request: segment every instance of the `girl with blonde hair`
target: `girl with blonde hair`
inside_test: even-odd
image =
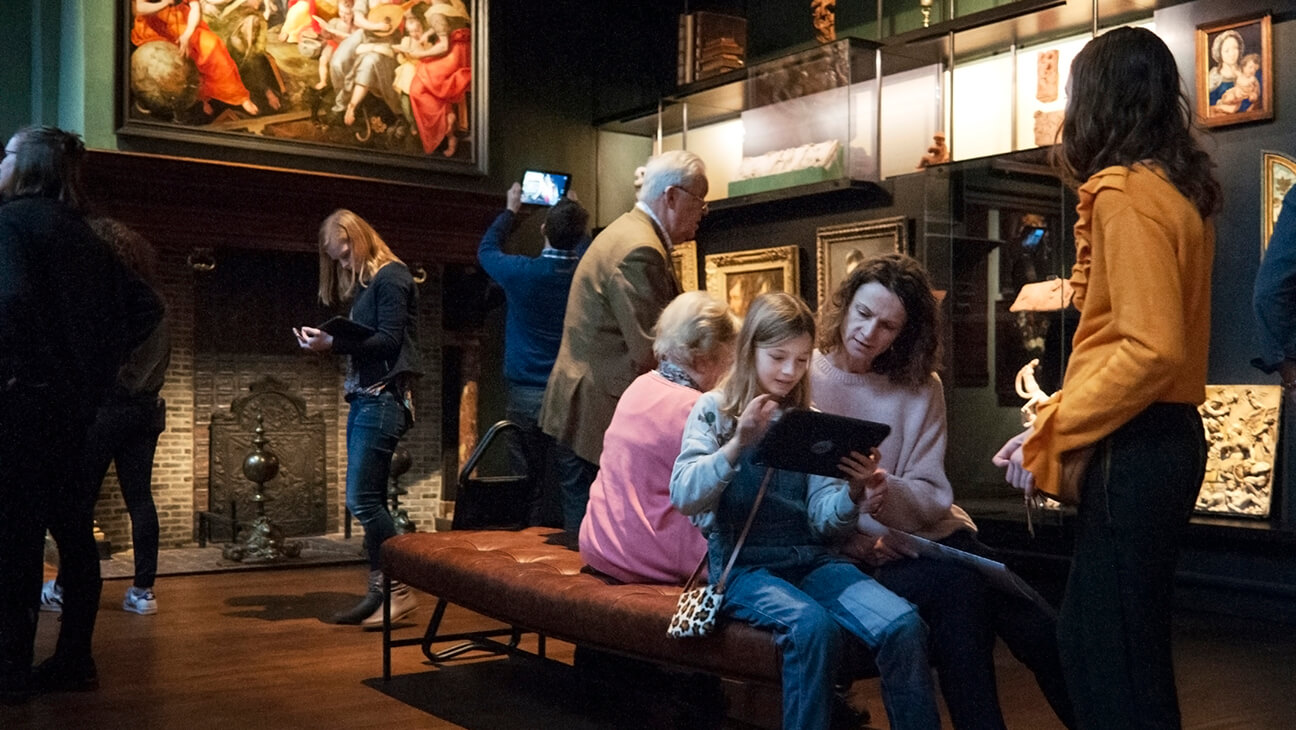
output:
[[[412,381],[421,374],[417,330],[417,290],[409,270],[368,223],[350,210],[340,209],[326,218],[319,230],[319,299],[325,304],[353,299],[349,319],[369,329],[366,335],[334,335],[314,327],[304,326],[293,330],[302,349],[350,356],[344,387],[348,403],[346,501],[349,512],[364,526],[370,571],[367,593],[357,606],[334,617],[334,622],[376,628],[382,626],[382,577],[379,560],[380,544],[397,532],[386,502],[391,455],[414,419]],[[417,600],[406,586],[393,584],[391,620],[406,616],[417,607]]]
[[[881,498],[880,475],[873,466],[876,456],[853,453],[840,464],[846,480],[760,467],[752,460],[755,447],[782,409],[810,405],[810,388],[806,376],[815,336],[815,320],[807,306],[797,297],[781,292],[761,295],[753,301],[740,332],[735,365],[720,389],[701,395],[686,422],[681,452],[673,468],[670,487],[672,501],[707,537],[709,578],[717,582],[734,552],[745,523],[750,523],[723,592],[722,614],[774,632],[782,658],[783,727],[809,730],[829,727],[835,675],[850,635],[873,650],[883,683],[883,698],[892,728],[934,728],[940,725],[926,653],[926,628],[912,605],[888,591],[826,543],[852,533],[861,510],[870,511]],[[753,515],[751,507],[763,489],[765,495]]]

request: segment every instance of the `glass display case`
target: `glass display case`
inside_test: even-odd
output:
[[[1044,150],[1029,151],[947,164],[917,174],[914,187],[921,189],[923,212],[917,223],[914,255],[925,263],[942,298],[945,358],[942,377],[946,385],[949,435],[946,468],[954,480],[957,501],[976,513],[976,500],[1005,500],[1020,513],[1021,493],[1005,485],[1002,470],[993,466],[988,458],[1023,427],[1024,390],[1032,384],[1048,395],[1060,387],[1079,313],[1070,303],[1068,279],[1074,259],[1075,196],[1050,167]]]
[[[877,180],[878,124],[880,91],[876,44],[847,38],[751,67],[744,85],[744,107],[740,114],[742,126],[741,160],[733,178],[726,185],[730,197],[838,179]]]
[[[661,99],[656,109],[636,111],[599,125],[600,157],[620,159],[683,148],[696,153],[707,163],[711,202],[743,198],[796,188],[846,186],[855,181],[879,181],[878,159],[880,109],[879,44],[851,37],[801,50],[683,87]],[[600,192],[600,210],[604,196],[619,208],[627,175],[617,172]]]

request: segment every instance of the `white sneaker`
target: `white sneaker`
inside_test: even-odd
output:
[[[142,615],[152,615],[158,612],[157,602],[152,588],[144,589],[132,586],[126,592],[123,604],[124,610]]]
[[[407,586],[394,582],[392,587],[390,616],[393,624],[414,612],[419,607],[419,600],[412,590]],[[362,628],[366,630],[382,629],[383,623],[383,608],[380,604],[373,614],[361,622]]]
[[[56,578],[45,582],[42,588],[40,600],[40,610],[48,612],[61,612],[63,609],[63,592],[62,587],[56,582]]]

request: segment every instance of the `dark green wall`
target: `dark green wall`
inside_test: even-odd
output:
[[[1211,356],[1209,383],[1277,383],[1250,366],[1248,361],[1258,353],[1251,307],[1251,293],[1260,255],[1261,163],[1262,151],[1279,151],[1296,157],[1296,74],[1284,73],[1291,65],[1284,62],[1296,42],[1296,12],[1290,10],[1274,15],[1272,29],[1275,75],[1273,121],[1215,128],[1202,135],[1216,166],[1216,174],[1224,188],[1224,208],[1216,220],[1217,241],[1213,285]],[[1223,13],[1219,3],[1201,0],[1161,10],[1155,14],[1156,30],[1168,42],[1195,97],[1192,85],[1196,25],[1225,17],[1244,16],[1273,8],[1275,4],[1261,0],[1234,0]]]

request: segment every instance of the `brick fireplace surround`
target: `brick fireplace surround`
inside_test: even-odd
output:
[[[308,412],[324,415],[327,530],[340,532],[344,515],[345,433],[346,404],[341,397],[342,364],[338,358],[320,358],[291,350],[291,332],[266,331],[279,325],[264,313],[267,301],[293,312],[321,311],[314,295],[318,223],[337,207],[351,208],[371,223],[407,265],[425,270],[428,278],[419,286],[421,343],[426,374],[415,393],[419,419],[404,441],[414,464],[401,483],[411,491],[402,501],[415,523],[428,530],[439,510],[443,485],[442,354],[449,341],[443,322],[444,281],[475,261],[476,244],[500,204],[494,196],[407,184],[119,152],[91,151],[85,176],[95,214],[117,218],[147,237],[158,248],[160,285],[173,335],[172,361],[162,394],[167,402],[167,428],[158,441],[153,484],[164,548],[194,544],[197,537],[197,513],[208,508],[208,425],[214,409],[226,409],[255,380],[272,375],[306,400]],[[130,545],[129,520],[112,471],[105,482],[96,517],[116,552]],[[253,291],[237,282],[193,264],[233,267],[268,258],[294,268],[269,277],[273,292]]]

